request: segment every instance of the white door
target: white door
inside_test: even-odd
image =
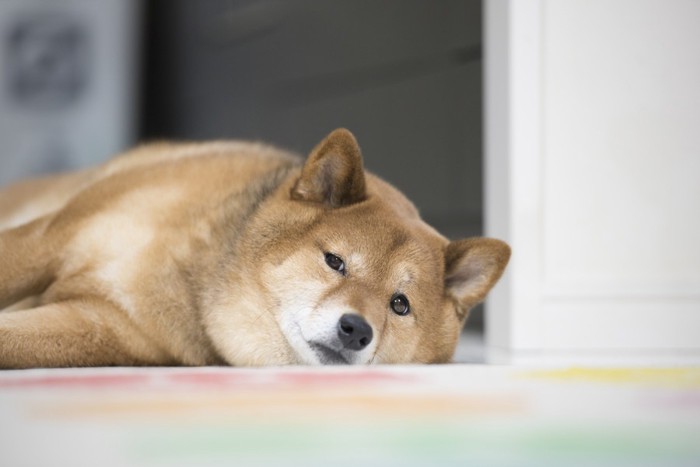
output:
[[[486,234],[509,240],[514,250],[509,270],[487,304],[487,344],[496,360],[521,361],[548,359],[598,361],[700,361],[700,27],[700,2],[689,0],[490,0],[485,2],[486,172]]]

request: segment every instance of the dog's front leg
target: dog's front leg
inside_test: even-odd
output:
[[[162,351],[154,350],[147,340],[115,306],[97,299],[82,299],[51,304],[27,310],[0,313],[0,368],[12,368],[134,365],[170,363]]]
[[[43,235],[50,220],[48,216],[16,228],[0,231],[0,310],[27,297],[40,294],[50,283],[53,277],[55,264],[55,253],[50,239]]]

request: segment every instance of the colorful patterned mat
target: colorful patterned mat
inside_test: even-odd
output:
[[[0,371],[0,465],[4,467],[64,465],[77,466],[317,466],[410,466],[449,465],[496,466],[700,466],[700,368],[599,369],[593,368],[536,369],[504,366],[446,365],[360,368],[279,368],[257,369],[208,368],[186,369],[164,368],[131,368]]]

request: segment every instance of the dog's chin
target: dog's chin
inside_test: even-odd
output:
[[[321,364],[326,365],[349,365],[353,363],[339,351],[318,342],[310,342],[309,346],[318,357]]]

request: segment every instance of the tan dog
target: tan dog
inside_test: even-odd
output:
[[[233,142],[146,145],[92,170],[20,184],[0,193],[0,283],[0,339],[0,368],[119,365],[253,365],[448,362],[451,358],[470,308],[482,300],[505,268],[511,252],[505,242],[477,237],[451,243],[422,221],[413,205],[392,186],[364,171],[360,149],[348,130],[336,130],[317,146],[304,164],[291,154],[260,144]]]

